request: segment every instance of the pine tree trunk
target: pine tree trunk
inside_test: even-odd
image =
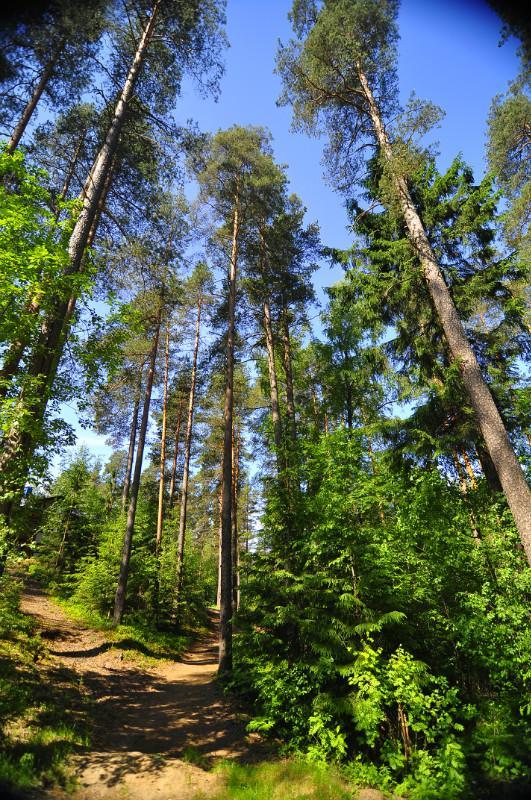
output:
[[[465,474],[459,456],[459,454],[456,448],[452,448],[452,456],[454,464],[458,477],[460,490],[463,495],[466,495],[468,490],[468,486]]]
[[[482,375],[477,359],[467,338],[456,308],[432,249],[422,222],[416,210],[405,178],[398,173],[394,179],[397,198],[410,240],[418,255],[427,287],[453,358],[459,365],[463,384],[470,398],[489,455],[493,463],[514,518],[528,562],[531,567],[531,495],[524,475],[508,437],[505,427],[490,391]],[[393,157],[392,149],[376,103],[364,72],[357,64],[359,78],[367,103],[372,124],[382,153],[391,166]]]
[[[179,526],[176,600],[177,608],[181,598],[184,564],[184,555],[186,528],[190,461],[192,440],[197,370],[197,364],[200,338],[201,312],[203,299],[200,294],[197,303],[197,310],[195,334],[193,357],[190,386],[184,456]]]
[[[229,276],[228,319],[226,357],[226,384],[224,410],[224,426],[222,484],[221,566],[220,631],[218,672],[222,674],[232,671],[232,501],[233,497],[232,486],[233,471],[232,466],[233,389],[236,291],[239,227],[239,196],[235,200],[233,219],[233,232]]]
[[[85,184],[83,207],[69,241],[70,271],[75,272],[79,270],[89,232],[113,157],[116,151],[119,139],[126,117],[128,105],[133,95],[137,80],[155,29],[161,0],[155,0],[141,37],[115,109],[113,118],[107,132],[105,140],[95,160]]]
[[[232,490],[233,489],[231,522],[232,530],[232,576],[233,598],[232,596],[233,609],[237,611],[239,608],[239,544],[238,521],[238,494],[239,472],[240,436],[239,430],[236,438],[233,425],[232,450],[233,469]]]
[[[172,509],[173,507],[175,491],[176,475],[179,446],[180,435],[182,416],[182,411],[183,401],[181,396],[179,405],[177,422],[174,439],[175,443],[170,480],[169,493],[169,508]]]
[[[489,488],[492,493],[499,493],[503,491],[498,474],[492,459],[484,446],[478,444],[476,450],[477,448],[478,459]]]
[[[54,71],[55,66],[65,47],[67,39],[63,37],[55,51],[45,66],[40,78],[32,94],[25,107],[20,119],[14,129],[7,146],[7,152],[11,154],[16,150],[39,102],[46,87]]]
[[[465,467],[472,489],[477,489],[477,484],[476,477],[474,473],[470,459],[467,452],[463,449],[461,453]]]
[[[295,445],[297,440],[297,435],[295,413],[294,388],[293,381],[292,363],[291,346],[287,311],[284,307],[281,317],[281,335],[283,347],[283,361],[286,383],[286,415],[288,419],[291,442]]]
[[[59,198],[62,201],[66,200],[71,183],[74,177],[76,168],[80,153],[88,132],[86,128],[85,127],[77,144],[67,172]],[[60,211],[57,209],[56,216],[56,221],[59,219]]]
[[[160,458],[159,489],[156,540],[156,554],[159,554],[162,540],[163,526],[164,497],[165,481],[166,443],[167,417],[168,393],[169,357],[169,338],[170,334],[169,323],[168,321],[166,326],[165,349],[165,363],[162,413],[161,449]]]
[[[265,300],[263,304],[263,320],[266,344],[268,363],[268,370],[270,390],[271,413],[273,425],[273,431],[276,453],[278,471],[280,471],[280,457],[282,446],[282,430],[277,377],[275,359],[274,344],[270,306],[268,300]]]
[[[140,401],[142,378],[142,366],[139,370],[139,375],[136,390],[131,425],[126,469],[122,494],[121,505],[122,514],[124,513],[129,497],[129,492],[133,462],[137,431]]]
[[[250,488],[249,484],[247,488],[246,507],[246,525],[245,548],[245,552],[248,553],[249,551],[249,544],[251,531],[250,528]]]
[[[315,381],[313,374],[310,377],[310,388],[312,405],[312,409],[315,428],[317,432],[320,428],[320,418],[318,400]]]
[[[131,486],[131,493],[121,558],[119,577],[115,598],[113,620],[115,624],[121,624],[124,612],[132,542],[134,530],[139,489],[145,443],[149,418],[152,391],[162,315],[162,302],[157,319],[146,382],[144,401],[138,440],[138,444],[133,478]]]
[[[46,344],[49,334],[48,324],[56,324],[48,318],[43,321],[40,338],[34,348],[33,357],[29,365],[28,372],[31,376],[41,380],[41,391],[28,400],[22,390],[18,399],[19,417],[31,412],[35,430],[39,430],[43,422],[49,397],[51,393],[64,342],[60,348],[46,349]],[[0,485],[0,495],[7,491],[20,491],[20,485],[28,468],[31,457],[38,443],[35,433],[30,430],[21,430],[17,420],[2,441],[2,450],[0,454],[0,474],[2,478]],[[109,176],[98,206],[98,212],[91,227],[87,247],[91,246],[95,236],[99,220],[111,181]],[[74,293],[63,305],[61,317],[66,330],[75,310],[76,296]],[[0,503],[0,514],[6,515],[5,506]]]
[[[221,608],[221,591],[222,569],[222,496],[222,482],[220,479],[219,490],[219,495],[218,499],[219,513],[218,538],[218,576],[216,600],[216,604],[218,608]]]
[[[353,430],[354,412],[353,404],[352,387],[351,381],[347,378],[344,383],[345,391],[345,401],[346,421],[347,429],[350,433]]]
[[[5,399],[9,391],[10,383],[19,371],[21,362],[28,344],[28,337],[22,337],[10,344],[3,356],[2,368],[0,370],[0,400]],[[33,297],[26,307],[25,313],[32,316],[39,313],[41,302],[42,292],[37,292]]]
[[[471,507],[469,498],[467,497],[468,493],[468,484],[464,470],[460,460],[459,453],[456,448],[452,448],[452,455],[454,463],[458,476],[459,482],[459,486],[461,493],[464,497],[469,510],[469,516],[470,526],[474,542],[476,546],[481,546],[481,538],[478,531],[475,517]],[[492,566],[489,560],[489,567],[492,568]]]

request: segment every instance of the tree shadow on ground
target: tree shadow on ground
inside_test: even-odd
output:
[[[125,638],[118,640],[110,640],[93,647],[75,650],[50,650],[51,655],[58,656],[62,658],[90,658],[100,655],[113,649],[125,651],[136,652],[148,657],[155,659],[166,660],[172,657],[170,652],[161,651],[156,651],[147,646],[143,643],[133,638]],[[49,636],[44,638],[53,638]]]
[[[45,783],[56,782],[63,786],[67,777],[63,768],[68,754],[79,749],[89,734],[90,722],[89,705],[86,694],[76,673],[68,668],[46,664],[22,663],[14,658],[1,658],[0,663],[0,674],[2,678],[2,723],[3,733],[0,752],[8,767],[8,774],[40,776]]]

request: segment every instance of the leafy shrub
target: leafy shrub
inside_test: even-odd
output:
[[[397,785],[397,791],[412,797],[451,800],[460,797],[465,784],[465,761],[462,745],[457,738],[465,728],[459,719],[463,717],[456,688],[449,688],[446,678],[433,676],[425,664],[416,660],[400,646],[388,659],[384,657],[382,648],[374,648],[372,640],[369,636],[363,646],[356,654],[356,660],[350,672],[349,683],[354,689],[352,700],[353,720],[364,745],[377,754]]]
[[[33,620],[19,611],[20,583],[7,573],[0,580],[0,783],[26,788],[58,783],[64,786],[68,785],[67,757],[78,744],[86,743],[86,732],[81,722],[85,699],[81,693],[77,676],[62,668],[59,681],[54,673],[54,669],[46,660],[47,649],[39,636],[35,634]]]
[[[269,491],[261,549],[250,556],[245,579],[232,687],[255,705],[254,728],[283,737],[286,747],[304,752],[311,760],[342,760],[359,779],[416,798],[452,798],[478,795],[492,782],[505,783],[529,777],[531,742],[529,706],[531,640],[528,611],[531,594],[531,572],[526,568],[512,519],[501,499],[495,498],[481,485],[465,497],[435,467],[402,471],[382,457],[368,465],[361,435],[341,430],[304,445],[302,490],[288,510],[281,488]]]

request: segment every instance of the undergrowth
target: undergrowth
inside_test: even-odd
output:
[[[94,630],[104,631],[107,638],[112,641],[115,647],[124,653],[124,658],[146,665],[162,659],[175,660],[179,658],[187,648],[191,639],[191,634],[166,630],[158,630],[150,623],[141,619],[131,619],[125,624],[115,626],[110,619],[78,602],[73,598],[66,599],[54,596],[54,600],[64,611],[69,618],[79,622]]]
[[[6,573],[0,581],[0,784],[26,789],[54,785],[70,788],[71,781],[67,765],[68,756],[73,750],[88,743],[87,708],[88,701],[77,675],[70,670],[51,664],[46,646],[35,630],[33,621],[19,611],[20,581]]]
[[[177,660],[187,648],[192,638],[203,631],[198,623],[193,630],[183,629],[164,621],[157,624],[153,617],[137,610],[126,614],[124,624],[115,626],[109,614],[104,613],[89,599],[71,592],[68,582],[57,582],[43,566],[41,559],[27,559],[24,567],[31,578],[35,579],[46,588],[54,602],[59,606],[69,618],[93,630],[105,632],[106,637],[113,642],[116,648],[122,650],[126,659],[147,665],[161,659]]]

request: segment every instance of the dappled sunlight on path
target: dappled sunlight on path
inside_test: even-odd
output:
[[[34,617],[54,660],[76,671],[92,699],[92,728],[91,747],[76,754],[71,760],[79,787],[72,797],[76,800],[103,798],[181,800],[192,798],[197,791],[207,792],[215,787],[219,777],[207,770],[220,758],[232,758],[250,762],[266,757],[265,747],[256,735],[246,735],[244,717],[236,711],[215,681],[217,666],[216,618],[212,618],[212,632],[198,640],[180,661],[161,660],[140,666],[126,657],[132,646],[131,640],[113,641],[103,632],[89,630],[78,623],[69,621],[63,611],[38,588],[30,587],[24,592],[21,609]],[[61,797],[62,793],[55,790],[46,797]]]

